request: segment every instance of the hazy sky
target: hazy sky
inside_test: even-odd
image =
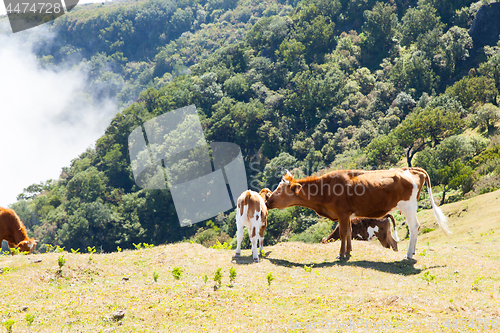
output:
[[[42,35],[46,38],[51,36],[42,25],[23,32],[0,34],[0,206],[4,207],[15,202],[18,194],[22,193],[23,189],[32,184],[51,179],[58,179],[62,168],[70,165],[71,160],[77,157],[89,147],[93,147],[97,139],[101,136],[116,111],[114,101],[104,99],[98,107],[85,102],[85,97],[80,92],[86,83],[86,73],[78,68],[71,68],[55,71],[38,68],[36,56],[32,53],[32,44],[29,40],[35,39]]]

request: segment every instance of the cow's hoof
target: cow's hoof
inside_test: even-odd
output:
[[[346,255],[344,256],[338,255],[336,259],[342,261],[348,261],[350,257],[350,255]]]
[[[239,253],[235,253],[234,257],[237,258],[238,258],[242,255]]]
[[[255,258],[253,259],[255,263],[259,263],[259,258]]]
[[[327,237],[323,237],[325,238],[322,238],[321,243],[325,244],[329,242],[328,241]]]

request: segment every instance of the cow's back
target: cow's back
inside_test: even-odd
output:
[[[241,218],[246,226],[250,227],[251,221],[254,218],[265,220],[265,216],[267,215],[267,209],[263,198],[258,194],[249,190],[247,190],[241,194],[237,201],[237,208],[236,217],[239,221]]]
[[[21,224],[23,223],[18,219],[17,215],[12,209],[0,207],[0,242],[3,238],[7,240],[13,238],[15,233],[19,231],[21,227],[25,226]]]
[[[384,216],[389,211],[395,208],[398,202],[409,200],[412,195],[415,185],[418,191],[418,196],[423,185],[424,179],[418,172],[414,172],[410,169],[398,169],[396,170],[386,170],[367,172],[351,178],[351,187],[356,191],[352,191],[352,195],[346,197],[350,202],[350,206],[353,210],[356,216],[365,216],[375,218]]]

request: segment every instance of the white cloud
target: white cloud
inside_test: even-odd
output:
[[[86,83],[86,74],[78,69],[69,69],[57,71],[40,69],[36,57],[31,49],[31,43],[21,42],[21,38],[17,38],[17,34],[0,35],[0,206],[6,206],[15,202],[16,197],[29,185],[50,179],[58,179],[62,167],[70,165],[70,161],[95,144],[96,140],[101,136],[115,112],[115,102],[110,100],[103,101],[99,106],[94,107],[89,103],[84,103],[82,98],[76,98],[84,88]],[[43,25],[24,32],[39,35],[44,34]]]

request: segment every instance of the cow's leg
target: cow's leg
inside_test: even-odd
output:
[[[410,239],[406,257],[406,259],[412,259],[412,258],[415,253],[419,227],[420,227],[418,220],[417,221],[416,211],[414,212],[409,212],[407,216],[405,213],[403,213],[407,219],[407,222],[410,234]]]
[[[243,226],[241,223],[237,222],[237,235],[236,233],[237,241],[237,247],[235,253],[235,257],[240,257],[241,253],[241,243],[243,239]]]
[[[260,227],[259,232],[259,237],[260,255],[263,255],[263,248],[264,234],[266,226],[264,223],[266,222],[264,220],[263,223]]]
[[[333,239],[334,240],[338,239],[340,238],[339,233],[339,228],[338,223],[337,225],[333,231],[328,237],[324,237],[321,242],[323,243],[327,243]]]
[[[14,255],[13,250],[15,247],[16,249],[17,244],[13,243],[14,242],[7,241],[9,250],[11,255]],[[0,244],[1,246],[1,242],[0,240]]]
[[[408,201],[400,201],[397,206],[402,213],[406,218],[406,223],[409,229],[410,239],[406,257],[406,259],[411,259],[415,253],[418,234],[419,227],[420,227],[419,223],[417,219],[417,210],[418,204],[417,199],[418,191],[418,187],[414,182],[413,187],[412,195]]]
[[[255,227],[252,227],[251,242],[252,255],[253,257],[254,262],[259,262],[259,258],[257,244],[258,237],[256,234]]]
[[[349,215],[344,217],[339,217],[339,230],[341,242],[340,252],[338,258],[339,260],[349,259],[350,253],[352,249],[351,244],[351,228]]]

